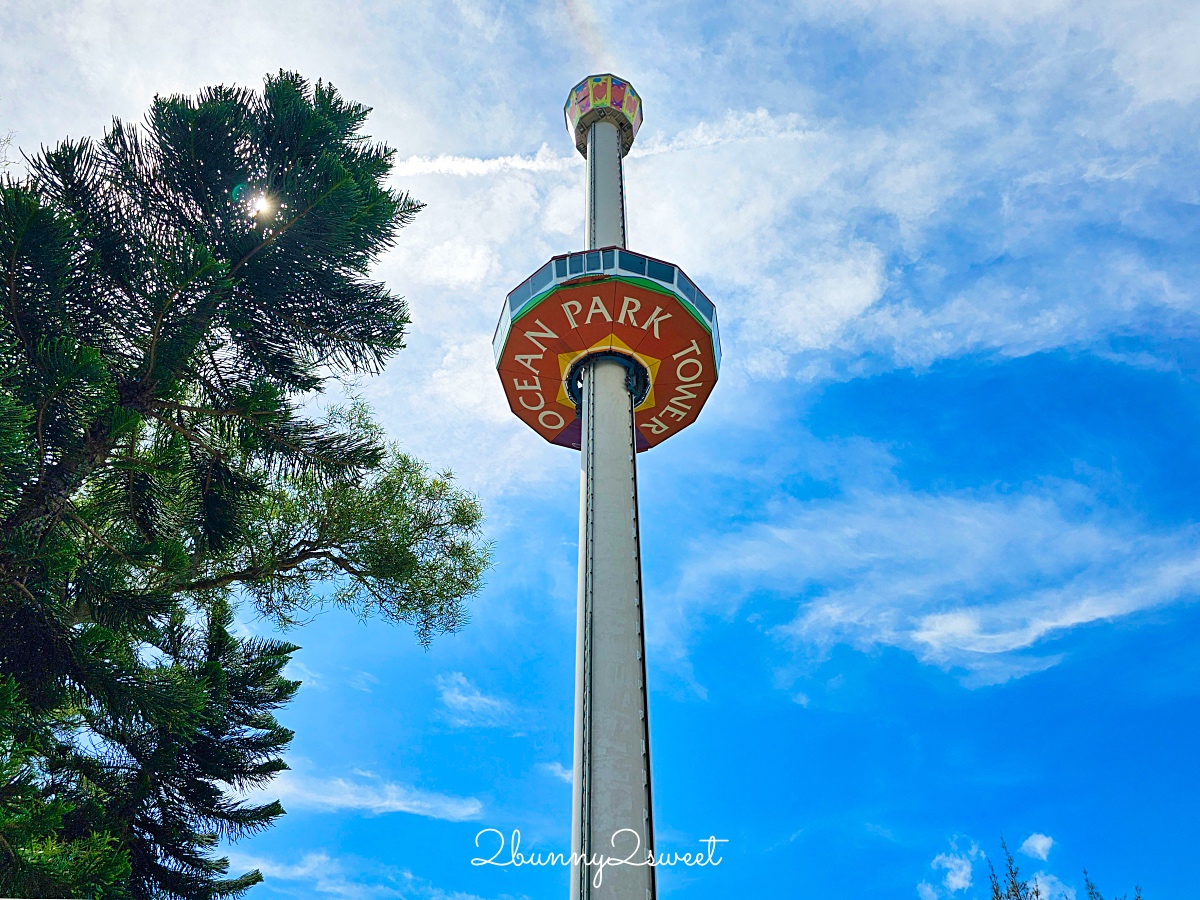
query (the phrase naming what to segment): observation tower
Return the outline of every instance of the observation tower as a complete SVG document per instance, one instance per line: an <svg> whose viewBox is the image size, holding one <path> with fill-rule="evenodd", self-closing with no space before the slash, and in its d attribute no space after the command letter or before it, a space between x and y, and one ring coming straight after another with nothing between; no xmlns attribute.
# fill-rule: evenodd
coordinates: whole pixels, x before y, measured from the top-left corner
<svg viewBox="0 0 1200 900"><path fill-rule="evenodd" d="M605 867L599 888L586 861L599 856L626 858L639 840L638 860L654 850L637 489L636 454L659 444L694 422L717 381L720 353L716 308L677 265L627 250L623 164L643 119L642 100L629 83L608 74L587 77L571 91L564 110L568 129L586 164L586 243L583 251L554 257L508 294L493 340L497 368L512 411L547 441L582 451L574 751L572 851L586 862L571 868L571 900L654 900L655 880L652 866Z"/></svg>

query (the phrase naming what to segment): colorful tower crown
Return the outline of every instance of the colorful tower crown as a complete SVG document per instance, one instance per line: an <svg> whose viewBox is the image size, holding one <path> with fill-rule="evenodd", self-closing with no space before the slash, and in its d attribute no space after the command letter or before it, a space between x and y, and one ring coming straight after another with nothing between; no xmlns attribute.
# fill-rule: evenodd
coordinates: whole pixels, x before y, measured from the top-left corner
<svg viewBox="0 0 1200 900"><path fill-rule="evenodd" d="M577 150L586 157L588 129L593 122L604 119L614 122L621 133L621 156L627 155L643 120L642 103L641 98L629 83L609 74L588 77L580 82L571 92L564 108L567 127L574 139Z"/></svg>

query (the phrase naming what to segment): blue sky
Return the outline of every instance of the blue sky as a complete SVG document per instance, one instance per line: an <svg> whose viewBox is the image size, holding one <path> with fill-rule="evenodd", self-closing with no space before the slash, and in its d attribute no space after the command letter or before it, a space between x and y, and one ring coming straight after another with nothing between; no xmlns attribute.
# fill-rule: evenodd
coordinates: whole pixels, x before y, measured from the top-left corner
<svg viewBox="0 0 1200 900"><path fill-rule="evenodd" d="M268 880L252 897L563 898L565 871L471 867L479 829L522 830L523 849L568 849L578 456L544 443L508 413L491 363L490 338L505 293L549 257L582 245L582 168L560 119L566 91L587 73L616 71L643 94L647 118L627 167L631 248L680 263L719 305L725 342L722 380L698 424L640 459L658 846L683 853L711 834L728 840L719 868L661 873L663 897L804 896L969 900L986 896L986 864L1006 838L1024 872L1080 900L1085 866L1108 895L1142 883L1148 899L1196 896L1200 640L1200 389L1200 6L1164 0L808 0L732 3L271 3L5 2L0 7L0 124L21 148L101 131L111 115L138 119L155 92L188 92L292 67L376 108L369 131L399 150L395 182L429 204L379 271L413 306L411 344L380 378L359 384L395 439L482 496L497 560L465 630L423 651L407 631L330 612L293 634L302 689L283 720L297 731L288 772L273 789L290 812L276 829L232 848L235 866L261 866Z"/></svg>

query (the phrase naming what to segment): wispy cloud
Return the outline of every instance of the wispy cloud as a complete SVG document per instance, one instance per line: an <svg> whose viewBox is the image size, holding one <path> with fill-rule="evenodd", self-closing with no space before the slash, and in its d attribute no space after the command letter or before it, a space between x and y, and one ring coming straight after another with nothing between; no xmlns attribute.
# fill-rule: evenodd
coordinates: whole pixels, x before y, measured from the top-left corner
<svg viewBox="0 0 1200 900"><path fill-rule="evenodd" d="M370 776L357 781L346 778L317 778L291 771L284 771L261 794L279 798L287 808L332 811L358 811L374 815L401 812L452 821L474 820L480 817L483 807L478 799L471 797L456 797L420 789Z"/></svg>
<svg viewBox="0 0 1200 900"><path fill-rule="evenodd" d="M286 678L293 680L300 681L302 688L323 688L327 686L323 675L313 670L299 661L292 659L286 664L283 673Z"/></svg>
<svg viewBox="0 0 1200 900"><path fill-rule="evenodd" d="M548 763L541 763L536 767L541 771L557 779L569 784L573 782L573 775L572 770L565 767L559 762L556 761Z"/></svg>
<svg viewBox="0 0 1200 900"><path fill-rule="evenodd" d="M727 613L753 595L788 598L796 602L796 616L773 632L796 645L820 648L841 641L857 645L888 644L908 649L924 661L967 671L970 684L1000 681L1051 666L1060 658L1038 646L1072 628L1191 598L1200 592L1200 530L1192 527L1149 533L1138 520L1126 519L1093 503L1083 485L1061 484L1028 494L1004 495L987 492L933 493L858 490L837 498L791 504L769 520L707 541L684 572L681 586L651 636L684 633L695 611Z"/></svg>
<svg viewBox="0 0 1200 900"><path fill-rule="evenodd" d="M1192 84L1189 43L1180 38L1195 18L1168 4L1123 35L1120 4L1033 0L1001 3L808 3L777 13L783 22L847 22L875 30L889 52L907 59L910 40L948 46L967 35L991 61L984 66L961 63L906 89L893 117L832 115L800 94L766 103L758 93L743 94L741 105L698 104L689 115L649 119L626 166L632 245L683 265L719 302L726 350L724 393L750 394L762 380L795 377L816 383L897 367L920 369L965 354L1007 358L1062 347L1109 353L1108 336L1187 332L1200 326L1194 271L1147 247L1155 228L1137 218L1151 216L1167 184L1195 181L1184 155L1165 151L1182 127L1164 107L1138 111L1110 101L1130 73L1168 64L1183 79L1162 84ZM399 164L398 178L431 203L384 266L411 290L421 336L410 349L407 390L372 387L389 424L420 452L446 461L474 483L500 494L562 470L512 422L495 382L487 346L503 294L554 254L580 246L582 222L581 163L555 116L555 135L537 133L527 153L411 155ZM1098 230L1114 237L1098 244L1080 237ZM1010 79L992 77L1016 62ZM1154 365L1153 352L1130 362ZM1021 27L1022 45L1007 29Z"/></svg>
<svg viewBox="0 0 1200 900"><path fill-rule="evenodd" d="M1007 0L1001 3L946 0L810 0L757 15L754 5L724 11L730 28L747 42L707 47L703 66L693 50L704 37L653 15L644 16L628 62L652 46L658 90L639 82L655 103L628 165L631 236L638 248L677 260L702 279L722 310L729 368L743 368L755 378L848 376L866 366L919 366L966 353L1024 354L1056 346L1097 346L1110 333L1197 324L1191 275L1136 243L1093 251L1078 237L1096 228L1128 231L1166 184L1194 182L1188 156L1171 149L1191 125L1172 111L1200 94L1200 59L1192 50L1200 16L1193 4L1152 0L1136 18L1117 0ZM427 36L421 53L394 55L392 24L373 7L310 4L302 14L280 15L278 1L243 13L236 34L196 32L145 0L114 8L86 3L73 15L45 17L36 2L14 3L12 20L27 23L29 40L0 62L0 94L23 146L102 128L110 111L137 118L155 91L188 90L220 80L251 84L277 67L280 48L318 71L338 70L340 88L375 105L374 134L402 148L395 178L430 204L381 267L384 278L410 296L416 321L401 392L390 376L369 388L389 427L416 452L445 463L478 486L549 477L511 421L494 386L486 386L487 345L503 294L552 254L580 245L582 162L571 147L555 107L531 117L527 92L505 90L528 73L527 39L594 34L592 13L556 11L531 16L471 2L409 10L405 27ZM904 59L906 79L892 114L852 100L832 113L812 99L822 88L802 73L780 82L779 36L833 25L871 40L881 85L890 59ZM459 391L444 377L468 357L479 362ZM720 71L730 90L694 92ZM54 47L63 64L43 72L46 45ZM438 153L444 147L492 148L493 154ZM343 65L350 58L375 58L383 70ZM757 47L753 64L738 57L740 46ZM1031 264L1042 270L1032 285L1024 276ZM937 67L909 65L932 54ZM1024 260L1015 271L995 263Z"/></svg>
<svg viewBox="0 0 1200 900"><path fill-rule="evenodd" d="M382 897L396 897L414 900L481 900L477 895L461 892L448 892L404 868L382 865L371 860L340 858L321 852L305 853L298 862L281 861L274 858L247 854L235 851L228 854L233 868L239 871L258 869L273 889L286 895L310 896L314 893L355 900Z"/></svg>
<svg viewBox="0 0 1200 900"><path fill-rule="evenodd" d="M372 693L372 686L379 683L379 678L371 673L363 671L360 671L353 676L349 683L352 688L361 692Z"/></svg>
<svg viewBox="0 0 1200 900"><path fill-rule="evenodd" d="M515 725L516 719L514 706L506 699L485 695L460 671L438 676L436 681L445 710L444 715L456 727L502 727Z"/></svg>
<svg viewBox="0 0 1200 900"><path fill-rule="evenodd" d="M574 156L558 155L543 145L536 154L530 156L514 155L490 158L447 155L431 156L413 156L397 163L393 171L396 177L408 177L420 175L445 175L465 177L487 176L510 171L537 172L559 172L579 167L579 163Z"/></svg>
<svg viewBox="0 0 1200 900"><path fill-rule="evenodd" d="M1113 74L1133 90L1139 104L1167 101L1185 104L1200 96L1200 61L1190 52L1191 40L1200 29L1200 15L1194 5L1166 0L1150 0L1141 9L1141 15L1129 16L1129 7L1118 0L1008 0L1004 2L965 2L958 0L855 0L809 4L809 15L834 17L870 13L880 31L903 28L914 40L948 42L974 31L999 45L1042 39L1060 39L1072 33L1080 50L1103 50Z"/></svg>

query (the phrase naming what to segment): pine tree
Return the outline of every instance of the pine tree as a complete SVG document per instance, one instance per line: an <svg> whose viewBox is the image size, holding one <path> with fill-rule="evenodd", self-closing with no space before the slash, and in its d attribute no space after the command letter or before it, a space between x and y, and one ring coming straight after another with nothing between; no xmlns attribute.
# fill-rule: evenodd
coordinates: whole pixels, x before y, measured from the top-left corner
<svg viewBox="0 0 1200 900"><path fill-rule="evenodd" d="M990 859L988 863L992 900L1050 900L1042 895L1040 887L1036 882L1032 884L1021 879L1018 867L1005 841L1001 839L1001 847L1005 856L1005 870L1002 882L997 876Z"/></svg>
<svg viewBox="0 0 1200 900"><path fill-rule="evenodd" d="M112 900L129 896L122 887L129 873L128 858L109 833L93 832L73 840L62 840L63 822L73 807L53 791L43 789L48 782L44 771L39 771L40 749L49 738L47 723L34 721L21 700L13 679L0 679L0 861L0 897L94 897Z"/></svg>
<svg viewBox="0 0 1200 900"><path fill-rule="evenodd" d="M1059 898L1050 898L1045 896L1036 880L1032 883L1021 879L1019 869L1005 841L1001 840L1001 845L1005 858L1005 870L1002 878L998 877L990 860L988 860L989 876L992 900L1059 900ZM1087 900L1105 900L1085 869L1083 870ZM1133 900L1142 900L1141 888L1137 886ZM1061 900L1066 900L1066 894L1061 894ZM1126 894L1119 900L1126 900Z"/></svg>
<svg viewBox="0 0 1200 900"><path fill-rule="evenodd" d="M1084 871L1085 887L1087 894L1087 900L1105 900L1085 869ZM1142 894L1140 886L1134 888L1134 896L1131 900L1142 900ZM1126 900L1128 895L1122 895L1121 900Z"/></svg>
<svg viewBox="0 0 1200 900"><path fill-rule="evenodd" d="M101 141L66 141L29 159L29 176L0 178L0 676L0 779L0 895L151 898L235 897L262 878L257 872L231 876L217 844L265 828L283 812L278 803L252 805L237 797L286 768L280 756L292 736L273 716L298 688L281 674L294 645L235 637L230 630L237 603L286 627L327 601L415 626L420 641L459 627L489 560L476 499L387 443L360 403L315 418L303 412L327 381L376 373L403 345L407 306L368 272L422 205L385 185L394 153L360 133L368 112L325 84L284 72L266 81L264 92L217 86L194 97L157 98L141 128L115 120Z"/></svg>

